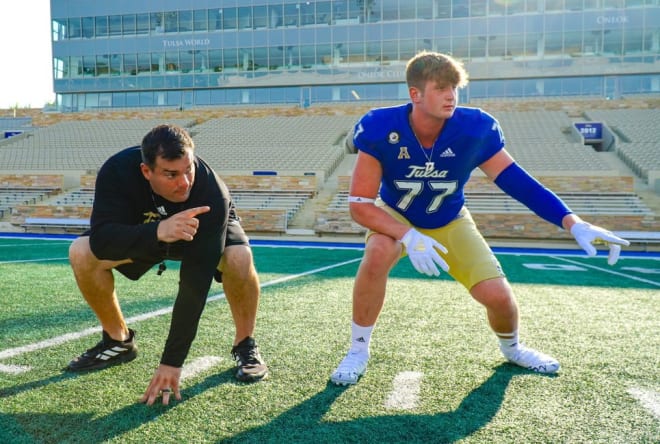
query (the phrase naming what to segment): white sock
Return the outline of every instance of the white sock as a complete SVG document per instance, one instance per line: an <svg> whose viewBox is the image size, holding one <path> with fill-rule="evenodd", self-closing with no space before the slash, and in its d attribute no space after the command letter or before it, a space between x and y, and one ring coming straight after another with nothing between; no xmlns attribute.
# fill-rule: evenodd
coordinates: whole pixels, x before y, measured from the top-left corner
<svg viewBox="0 0 660 444"><path fill-rule="evenodd" d="M500 348L504 354L509 350L514 350L518 345L519 340L518 337L518 330L510 333L503 333L495 332L495 333L499 340Z"/></svg>
<svg viewBox="0 0 660 444"><path fill-rule="evenodd" d="M361 326L356 324L353 320L351 328L352 335L351 336L351 343L350 352L357 353L364 353L369 354L369 348L370 344L371 336L374 326Z"/></svg>

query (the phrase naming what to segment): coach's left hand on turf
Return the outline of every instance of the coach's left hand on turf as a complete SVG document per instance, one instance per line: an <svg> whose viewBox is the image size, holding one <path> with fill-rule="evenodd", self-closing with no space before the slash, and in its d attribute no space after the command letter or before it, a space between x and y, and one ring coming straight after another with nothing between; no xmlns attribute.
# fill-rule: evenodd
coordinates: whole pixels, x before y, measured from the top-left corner
<svg viewBox="0 0 660 444"><path fill-rule="evenodd" d="M615 235L611 232L600 227L584 222L576 222L569 230L579 245L589 256L596 256L596 250L594 244L602 243L609 246L608 264L613 265L618 261L622 245L627 246L631 244L628 241Z"/></svg>
<svg viewBox="0 0 660 444"><path fill-rule="evenodd" d="M150 384L144 394L139 401L148 405L152 405L159 396L162 396L162 405L169 405L170 396L173 394L177 401L181 399L179 383L182 370L181 368L160 364L151 380Z"/></svg>

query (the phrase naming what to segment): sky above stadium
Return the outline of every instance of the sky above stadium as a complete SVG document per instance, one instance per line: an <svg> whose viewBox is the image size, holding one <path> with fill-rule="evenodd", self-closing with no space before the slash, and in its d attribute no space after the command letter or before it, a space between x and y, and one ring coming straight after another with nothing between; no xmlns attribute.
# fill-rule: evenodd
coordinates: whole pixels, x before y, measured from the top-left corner
<svg viewBox="0 0 660 444"><path fill-rule="evenodd" d="M0 39L2 50L2 69L0 69L0 108L24 107L41 108L46 104L54 102L54 95L52 81L52 52L50 38L50 0L0 0Z"/></svg>

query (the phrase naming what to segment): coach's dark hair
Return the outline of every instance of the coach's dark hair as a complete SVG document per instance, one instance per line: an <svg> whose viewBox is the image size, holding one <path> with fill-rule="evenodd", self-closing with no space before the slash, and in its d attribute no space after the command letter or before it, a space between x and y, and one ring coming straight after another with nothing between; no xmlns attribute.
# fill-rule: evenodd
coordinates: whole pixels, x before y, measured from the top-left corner
<svg viewBox="0 0 660 444"><path fill-rule="evenodd" d="M173 124L164 124L155 127L146 134L143 139L141 145L142 162L153 170L156 164L156 158L161 157L168 160L173 160L181 158L185 155L187 150L194 150L194 143L188 132L183 128Z"/></svg>

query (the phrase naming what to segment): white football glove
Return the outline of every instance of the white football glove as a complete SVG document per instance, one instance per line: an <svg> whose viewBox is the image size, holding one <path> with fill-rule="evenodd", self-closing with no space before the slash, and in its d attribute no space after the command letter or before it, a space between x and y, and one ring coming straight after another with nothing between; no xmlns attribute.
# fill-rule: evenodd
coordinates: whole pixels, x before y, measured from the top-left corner
<svg viewBox="0 0 660 444"><path fill-rule="evenodd" d="M629 246L630 242L615 235L611 232L600 227L584 222L578 222L571 227L570 231L573 236L582 249L590 256L596 256L596 250L593 244L604 244L609 246L608 264L613 265L618 261L622 245Z"/></svg>
<svg viewBox="0 0 660 444"><path fill-rule="evenodd" d="M440 272L435 264L439 265L445 272L449 269L448 265L437 252L436 249L447 254L447 249L441 244L430 237L422 234L412 227L402 238L401 241L406 248L409 259L416 270L421 273L431 276L439 276Z"/></svg>

